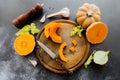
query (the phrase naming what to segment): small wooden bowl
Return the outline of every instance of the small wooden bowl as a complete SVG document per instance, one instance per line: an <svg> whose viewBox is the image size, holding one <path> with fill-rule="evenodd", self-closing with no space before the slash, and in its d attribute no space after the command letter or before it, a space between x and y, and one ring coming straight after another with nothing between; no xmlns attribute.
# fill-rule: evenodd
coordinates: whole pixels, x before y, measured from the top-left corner
<svg viewBox="0 0 120 80"><path fill-rule="evenodd" d="M55 20L54 22L60 23L62 24L62 28L60 28L57 32L58 35L62 36L62 43L65 42L67 43L67 45L65 49L64 48L64 53L66 54L64 54L68 59L69 61L66 63L64 63L69 69L73 71L79 68L85 61L88 57L90 48L90 45L84 36L82 34L82 37L80 37L76 35L72 37L70 37L70 33L74 27L78 26L77 25L76 23L70 20ZM36 48L36 55L41 65L42 65L47 69L53 72L58 73L67 73L67 71L62 68L55 60L51 59L49 55L41 48L38 45ZM47 39L44 34L44 27L38 34L36 38L38 40L45 44L46 46L58 56L58 51L61 44L55 43L49 38ZM77 42L76 51L74 52L72 52L68 49L73 46L72 41L74 38Z"/></svg>

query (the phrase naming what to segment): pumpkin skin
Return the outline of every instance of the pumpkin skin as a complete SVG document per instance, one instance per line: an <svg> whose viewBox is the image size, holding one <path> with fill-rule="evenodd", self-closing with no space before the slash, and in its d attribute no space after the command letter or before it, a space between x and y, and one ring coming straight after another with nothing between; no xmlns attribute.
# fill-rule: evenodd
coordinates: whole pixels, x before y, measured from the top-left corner
<svg viewBox="0 0 120 80"><path fill-rule="evenodd" d="M64 43L63 43L60 45L59 54L60 59L65 62L68 62L68 58L64 56L63 51L63 50L67 45L65 41Z"/></svg>
<svg viewBox="0 0 120 80"><path fill-rule="evenodd" d="M52 22L48 23L45 27L45 29L44 33L47 39L48 38L49 38L50 35L50 39L51 38L53 42L57 43L61 43L62 41L62 37L57 34L57 30L62 27L62 24L54 22Z"/></svg>
<svg viewBox="0 0 120 80"><path fill-rule="evenodd" d="M94 4L85 3L85 4L82 5L84 6L79 7L78 10L76 14L76 19L78 24L81 25L82 25L83 28L87 28L89 25L93 23L101 20L101 12L99 8Z"/></svg>

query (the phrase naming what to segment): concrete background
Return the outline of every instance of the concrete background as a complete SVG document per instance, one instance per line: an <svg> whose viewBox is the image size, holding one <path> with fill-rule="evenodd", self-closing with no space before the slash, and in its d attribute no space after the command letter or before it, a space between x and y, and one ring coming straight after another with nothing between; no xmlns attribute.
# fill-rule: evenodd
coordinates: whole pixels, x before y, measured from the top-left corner
<svg viewBox="0 0 120 80"><path fill-rule="evenodd" d="M120 9L119 0L0 0L0 80L120 80L120 30ZM32 7L36 2L40 3L44 3L44 13L49 13L47 14L54 12L59 11L61 8L66 7L70 8L71 12L70 17L69 19L75 21L75 13L77 12L77 8L86 2L96 4L100 9L102 13L102 21L106 23L108 25L109 31L108 35L105 41L101 44L95 45L91 45L91 51L96 50L102 49L103 50L111 50L111 52L109 56L109 60L107 64L105 66L101 66L95 65L93 62L86 70L83 66L77 70L71 75L67 74L62 75L58 74L56 74L47 70L42 66L39 64L38 63L37 67L34 67L30 64L29 59L36 59L35 54L34 52L29 55L30 56L23 57L19 56L14 50L13 46L13 42L15 38L15 33L19 30L11 23L14 18L15 18ZM44 24L40 24L39 21L40 17L39 18L33 21L33 23L34 21L39 29L40 29L48 22L52 20L59 19L61 19L61 17L56 17L51 19L47 19L47 20Z"/></svg>

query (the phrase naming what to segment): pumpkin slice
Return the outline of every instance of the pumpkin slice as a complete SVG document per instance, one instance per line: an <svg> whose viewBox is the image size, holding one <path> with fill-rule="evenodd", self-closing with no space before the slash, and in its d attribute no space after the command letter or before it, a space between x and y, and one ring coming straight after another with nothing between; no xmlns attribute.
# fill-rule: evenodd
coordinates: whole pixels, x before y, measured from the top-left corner
<svg viewBox="0 0 120 80"><path fill-rule="evenodd" d="M76 50L74 46L73 45L70 49L71 52L75 52L75 50Z"/></svg>
<svg viewBox="0 0 120 80"><path fill-rule="evenodd" d="M47 39L50 35L50 39L51 38L53 42L57 43L61 43L62 41L62 37L57 34L57 30L62 27L60 23L52 22L48 23L45 27L45 32L44 32Z"/></svg>
<svg viewBox="0 0 120 80"><path fill-rule="evenodd" d="M51 22L49 23L46 25L45 24L45 29L44 33L47 39L50 35L50 30L51 26L55 23Z"/></svg>
<svg viewBox="0 0 120 80"><path fill-rule="evenodd" d="M67 45L65 41L64 44L63 42L60 46L59 52L59 56L62 61L67 62L68 60L69 59L65 57L63 53L63 50L66 46Z"/></svg>
<svg viewBox="0 0 120 80"><path fill-rule="evenodd" d="M95 44L103 42L107 36L108 32L108 28L106 24L102 22L97 22L93 23L88 27L86 31L86 35L87 39L90 43Z"/></svg>
<svg viewBox="0 0 120 80"><path fill-rule="evenodd" d="M50 29L50 36L53 42L60 43L62 42L62 37L57 34L57 30L62 27L60 23L54 23L54 24Z"/></svg>
<svg viewBox="0 0 120 80"><path fill-rule="evenodd" d="M77 41L74 39L73 38L72 43L75 47L77 45Z"/></svg>
<svg viewBox="0 0 120 80"><path fill-rule="evenodd" d="M34 36L33 36L29 34L23 33L25 34L22 34L15 39L14 44L14 48L17 53L22 56L25 56L31 53L33 50L35 46L35 41Z"/></svg>

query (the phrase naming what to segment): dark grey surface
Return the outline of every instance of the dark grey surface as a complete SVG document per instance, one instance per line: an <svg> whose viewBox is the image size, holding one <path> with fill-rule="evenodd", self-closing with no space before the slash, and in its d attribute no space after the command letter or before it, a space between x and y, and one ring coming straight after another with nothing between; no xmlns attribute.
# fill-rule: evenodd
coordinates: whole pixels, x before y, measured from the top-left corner
<svg viewBox="0 0 120 80"><path fill-rule="evenodd" d="M0 0L0 80L120 80L120 30L120 18L119 13L120 15L120 9L119 0ZM93 49L100 50L98 49L106 50L110 49L111 50L111 54L109 55L109 59L108 63L104 66L101 66L95 65L93 62L86 70L83 66L76 71L71 75L67 74L62 75L58 74L56 74L47 70L43 67L41 65L37 65L37 67L34 67L30 64L29 59L36 59L33 53L26 57L22 57L20 56L16 53L15 52L13 48L13 41L15 37L15 34L18 30L11 22L14 18L26 11L33 6L37 2L46 4L45 5L44 8L44 12L50 13L58 11L62 8L66 6L71 10L70 18L68 19L76 21L75 20L75 14L77 10L77 8L86 2L91 3L93 3L100 7L102 14L102 21L106 23L108 25L109 31L108 37L106 39L102 44L96 45L91 45L91 52ZM47 20L44 24L40 24L38 19L34 21L39 29L43 27L43 25L44 25L51 20L60 19L60 17L56 17L58 18L51 19L47 19Z"/></svg>

